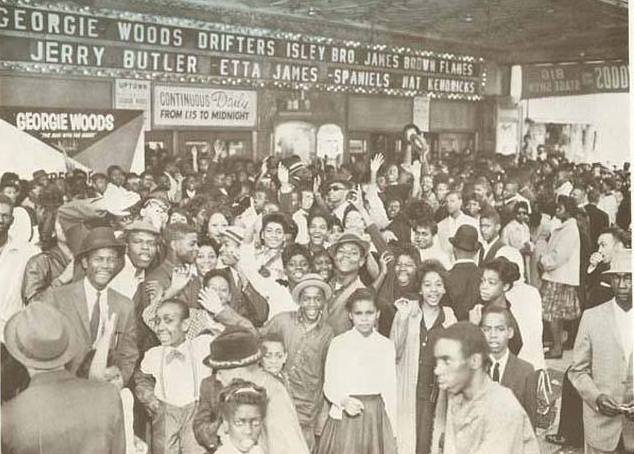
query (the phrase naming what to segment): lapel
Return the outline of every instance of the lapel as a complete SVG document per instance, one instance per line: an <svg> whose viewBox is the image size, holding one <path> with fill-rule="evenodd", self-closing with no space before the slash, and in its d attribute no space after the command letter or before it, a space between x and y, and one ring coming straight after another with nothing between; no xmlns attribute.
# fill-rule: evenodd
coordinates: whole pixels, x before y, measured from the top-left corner
<svg viewBox="0 0 634 454"><path fill-rule="evenodd" d="M504 371L500 380L500 384L507 386L511 386L513 383L513 373L515 369L515 363L516 359L513 353L509 351L509 355Z"/></svg>
<svg viewBox="0 0 634 454"><path fill-rule="evenodd" d="M606 313L605 317L600 318L609 322L605 330L610 332L613 338L614 342L618 345L622 358L627 361L625 350L621 336L618 329L613 329L618 326L612 305L613 303L611 300L608 304L604 304L604 309Z"/></svg>
<svg viewBox="0 0 634 454"><path fill-rule="evenodd" d="M85 290L84 289L84 283L83 279L76 282L76 284L72 287L71 292L71 300L77 315L84 329L85 334L90 338L90 324L88 314Z"/></svg>

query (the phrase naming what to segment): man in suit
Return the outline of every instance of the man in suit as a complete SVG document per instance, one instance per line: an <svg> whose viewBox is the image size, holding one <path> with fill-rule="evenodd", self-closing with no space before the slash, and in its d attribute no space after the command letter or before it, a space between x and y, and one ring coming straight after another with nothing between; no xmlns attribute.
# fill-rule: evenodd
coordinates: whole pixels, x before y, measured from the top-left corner
<svg viewBox="0 0 634 454"><path fill-rule="evenodd" d="M489 346L491 363L489 374L493 380L512 390L514 394L528 415L534 428L535 427L537 402L537 376L533 367L530 363L516 357L508 348L509 342L515 334L513 329L512 316L508 309L490 306L484 310L480 325Z"/></svg>
<svg viewBox="0 0 634 454"><path fill-rule="evenodd" d="M171 298L184 302L189 308L199 308L198 301L198 293L200 289L199 281L192 272L198 251L198 237L195 228L186 224L176 224L168 226L165 230L167 255L159 266L147 274L144 282L139 286L134 298L134 309L136 313L136 318L139 350L143 353L150 348L159 344L155 334L145 325L142 316L144 310L150 304L154 289L164 294L170 289ZM172 276L175 269L185 270L190 278L184 281L184 286L173 288Z"/></svg>
<svg viewBox="0 0 634 454"><path fill-rule="evenodd" d="M500 215L494 208L488 207L481 211L479 221L481 237L484 241L479 253L479 264L483 264L490 261L499 256L504 255L505 250L512 249L516 251L508 253L516 255L518 251L514 248L505 244L500 237L501 225Z"/></svg>
<svg viewBox="0 0 634 454"><path fill-rule="evenodd" d="M82 340L76 337L70 320L52 306L39 302L35 302L22 311L15 314L6 324L4 333L7 347L12 356L25 366L31 378L28 388L16 397L2 405L2 451L15 454L41 452L52 454L73 454L96 453L125 454L125 444L123 415L120 397L115 387L107 383L77 378L65 369L64 365L83 351Z"/></svg>
<svg viewBox="0 0 634 454"><path fill-rule="evenodd" d="M632 452L634 448L634 407L633 350L632 326L634 322L634 314L632 310L632 249L623 249L615 254L612 260L610 269L605 272L609 276L614 298L608 302L587 310L583 313L575 345L573 363L568 374L573 385L579 392L584 402L583 409L584 442L586 453L611 453Z"/></svg>
<svg viewBox="0 0 634 454"><path fill-rule="evenodd" d="M67 316L76 332L82 348L80 354L72 361L70 370L75 373L104 330L106 321L114 314L118 316L110 350L114 365L118 367L125 383L130 379L139 355L136 339L136 328L132 301L109 287L109 283L120 268L123 255L125 251L125 245L116 239L112 227L96 227L88 232L81 244L75 259L84 269L85 275L83 279L61 287L51 289L42 297L43 301L54 306Z"/></svg>
<svg viewBox="0 0 634 454"><path fill-rule="evenodd" d="M451 237L449 240L453 248L453 253L455 260L453 267L448 273L447 280L447 289L451 300L450 304L458 320L468 320L469 311L480 301L479 292L481 273L475 261L475 258L481 246L478 240L478 233L476 228L470 225L461 225L457 230L455 236Z"/></svg>
<svg viewBox="0 0 634 454"><path fill-rule="evenodd" d="M585 186L578 185L574 187L571 195L575 200L579 209L584 211L588 218L589 224L589 231L591 244L596 244L598 240L600 233L609 227L609 215L596 206L599 199L599 192L597 189L590 187L588 191Z"/></svg>
<svg viewBox="0 0 634 454"><path fill-rule="evenodd" d="M611 300L614 296L607 274L602 273L610 269L612 260L617 251L624 249L624 232L618 228L610 228L600 233L598 241L598 250L590 256L590 263L586 270L588 287L588 300L584 311ZM583 445L584 436L583 432L582 413L583 404L578 392L571 384L566 370L562 384L562 396L558 432L546 435L546 440L551 443L579 447Z"/></svg>

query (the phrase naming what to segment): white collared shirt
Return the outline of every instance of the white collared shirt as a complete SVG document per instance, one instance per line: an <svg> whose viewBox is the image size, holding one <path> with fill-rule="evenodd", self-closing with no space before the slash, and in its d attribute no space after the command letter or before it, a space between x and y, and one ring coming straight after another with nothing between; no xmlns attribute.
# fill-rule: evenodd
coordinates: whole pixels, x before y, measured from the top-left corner
<svg viewBox="0 0 634 454"><path fill-rule="evenodd" d="M614 314L616 327L620 341L621 341L626 357L629 357L632 350L634 341L632 333L632 329L634 325L634 310L632 309L626 312L617 304L616 299L612 299L611 302Z"/></svg>
<svg viewBox="0 0 634 454"><path fill-rule="evenodd" d="M120 272L111 280L108 286L119 293L132 300L139 286L145 279L145 270L138 270L132 263L127 254L124 254L124 265Z"/></svg>
<svg viewBox="0 0 634 454"><path fill-rule="evenodd" d="M109 315L108 312L108 305L107 296L109 287L108 286L99 291L100 295L99 300L99 310L100 315L97 340L105 327L105 323ZM98 291L90 282L86 276L83 281L83 284L86 297L86 304L89 323L91 319L93 308L97 301L97 295Z"/></svg>
<svg viewBox="0 0 634 454"><path fill-rule="evenodd" d="M496 363L499 364L499 383L501 383L504 372L508 361L509 355L509 350L507 347L505 354L499 359L495 359L491 354L490 356L491 364L490 375L492 379L494 367Z"/></svg>
<svg viewBox="0 0 634 454"><path fill-rule="evenodd" d="M456 218L450 215L445 218L438 223L438 240L440 245L448 254L452 254L452 246L449 239L454 236L459 227L463 225L470 225L474 227L478 233L478 237L481 239L481 234L480 234L478 221L473 217L468 215L461 211Z"/></svg>
<svg viewBox="0 0 634 454"><path fill-rule="evenodd" d="M203 360L209 353L209 345L215 336L207 335L201 335L190 340L185 341L176 347L162 345L151 348L146 352L140 365L141 371L145 374L152 375L156 381L154 393L159 400L178 407L183 407L198 400L200 384L203 379L211 375L212 370L203 364ZM176 350L182 355L182 359L174 359L168 362L167 357L172 350Z"/></svg>
<svg viewBox="0 0 634 454"><path fill-rule="evenodd" d="M345 398L351 395L365 395L378 394L382 397L393 431L397 429L396 408L396 370L395 347L391 340L374 331L365 338L357 329L353 328L336 337L332 340L328 350L325 366L324 394L332 404L329 415L334 419L341 419L343 410L341 403Z"/></svg>

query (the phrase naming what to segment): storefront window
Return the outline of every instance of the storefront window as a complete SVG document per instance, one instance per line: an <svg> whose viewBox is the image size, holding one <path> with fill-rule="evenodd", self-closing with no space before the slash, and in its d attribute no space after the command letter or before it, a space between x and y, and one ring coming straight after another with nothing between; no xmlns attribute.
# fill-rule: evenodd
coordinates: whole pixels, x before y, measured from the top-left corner
<svg viewBox="0 0 634 454"><path fill-rule="evenodd" d="M316 127L310 123L297 121L292 121L279 124L275 129L274 138L274 146L275 154L285 157L295 154L299 156L304 162L310 162L316 151Z"/></svg>

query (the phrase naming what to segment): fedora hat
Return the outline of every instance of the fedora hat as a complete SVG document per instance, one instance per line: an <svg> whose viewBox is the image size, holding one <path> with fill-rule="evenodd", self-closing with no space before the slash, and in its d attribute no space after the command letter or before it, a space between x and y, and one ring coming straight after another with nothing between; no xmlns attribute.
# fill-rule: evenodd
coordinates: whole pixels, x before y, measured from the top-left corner
<svg viewBox="0 0 634 454"><path fill-rule="evenodd" d="M603 274L630 273L632 273L632 249L621 249L614 252L614 255L610 264L610 268L604 271Z"/></svg>
<svg viewBox="0 0 634 454"><path fill-rule="evenodd" d="M454 236L449 239L450 243L457 248L460 249L471 252L477 251L481 246L480 242L478 240L478 232L474 226L463 224L457 230Z"/></svg>
<svg viewBox="0 0 634 454"><path fill-rule="evenodd" d="M13 315L6 324L4 330L4 337L7 350L14 358L26 367L34 369L46 370L55 369L65 365L80 353L81 347L70 321L58 310L54 307L45 303L35 302Z"/></svg>
<svg viewBox="0 0 634 454"><path fill-rule="evenodd" d="M366 257L370 250L370 243L364 240L356 234L348 232L343 234L334 244L330 246L328 250L331 256L334 256L339 247L344 244L351 243L357 244L361 249L364 257Z"/></svg>
<svg viewBox="0 0 634 454"><path fill-rule="evenodd" d="M326 300L329 300L332 296L332 290L330 286L319 274L314 273L310 273L303 276L293 289L291 293L293 300L297 302L303 290L309 287L316 287L321 289L324 293Z"/></svg>
<svg viewBox="0 0 634 454"><path fill-rule="evenodd" d="M229 369L247 366L260 360L262 356L259 339L252 332L245 328L241 327L228 327L225 331L215 338L210 344L210 354L202 361L205 365L213 369Z"/></svg>
<svg viewBox="0 0 634 454"><path fill-rule="evenodd" d="M132 232L136 231L152 233L152 234L159 235L160 233L159 229L152 224L148 221L141 219L133 221L130 225L125 226L124 231L127 232Z"/></svg>
<svg viewBox="0 0 634 454"><path fill-rule="evenodd" d="M125 251L125 244L117 239L114 234L114 230L110 227L95 227L89 231L81 243L78 251L76 254L76 259L80 258L91 251L103 248L112 248L116 249L122 253Z"/></svg>

